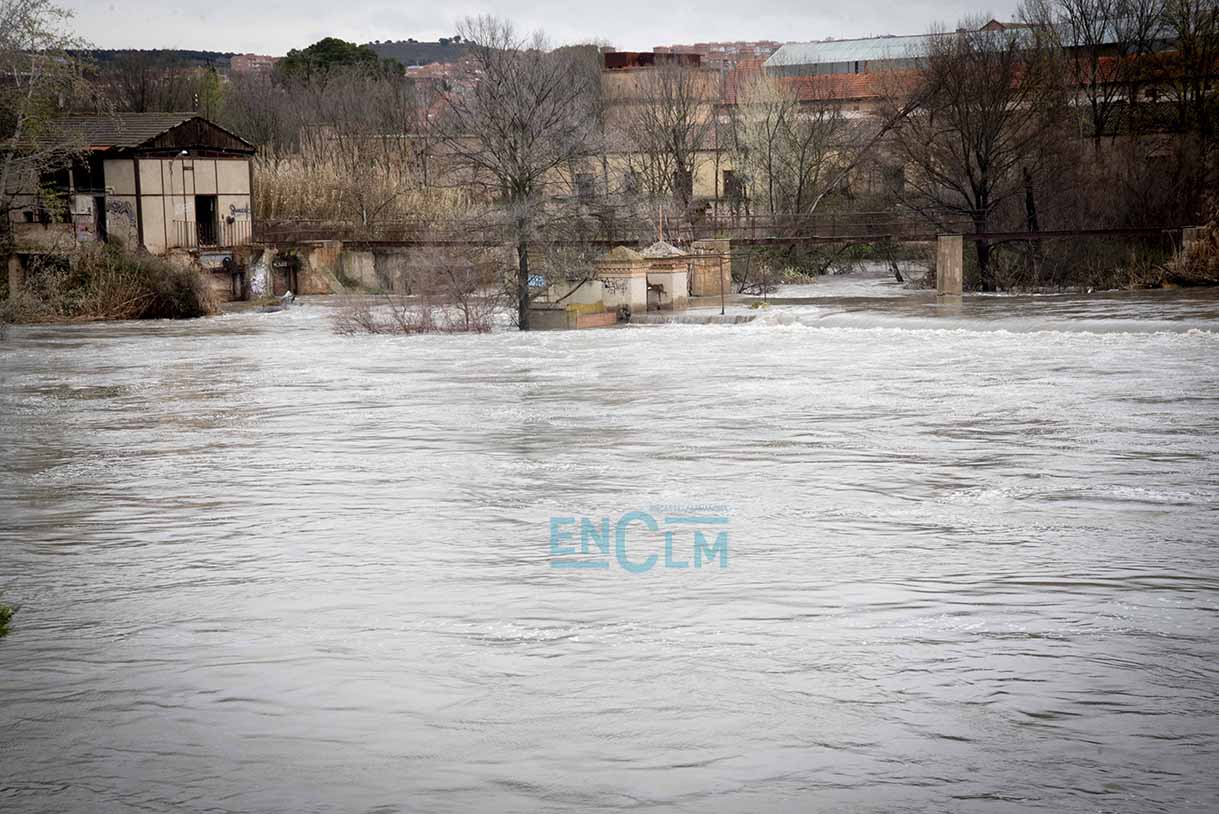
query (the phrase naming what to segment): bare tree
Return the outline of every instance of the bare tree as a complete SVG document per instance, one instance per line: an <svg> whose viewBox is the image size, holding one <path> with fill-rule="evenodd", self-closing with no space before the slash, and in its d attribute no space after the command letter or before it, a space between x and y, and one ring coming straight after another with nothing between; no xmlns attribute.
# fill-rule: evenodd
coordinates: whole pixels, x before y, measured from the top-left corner
<svg viewBox="0 0 1219 814"><path fill-rule="evenodd" d="M346 209L354 213L360 226L368 228L390 210L402 194L418 183L419 174L413 146L421 126L421 115L416 103L413 83L407 79L390 75L376 76L355 69L327 73L326 81L302 86L295 95L302 107L306 125L302 132L302 150L305 160L334 169L335 193Z"/></svg>
<svg viewBox="0 0 1219 814"><path fill-rule="evenodd" d="M488 333L500 314L504 299L497 283L503 263L497 250L469 244L450 243L423 247L413 252L405 270L409 294L385 292L375 299L364 295L349 296L334 318L334 329L341 334L372 333Z"/></svg>
<svg viewBox="0 0 1219 814"><path fill-rule="evenodd" d="M1219 119L1219 100L1214 91L1219 62L1219 5L1212 0L1166 0L1163 17L1164 30L1175 44L1175 51L1162 59L1157 78L1160 84L1168 88L1170 100L1175 108L1176 127L1181 136L1181 151L1182 174L1186 187L1183 191L1189 201L1192 216L1198 220L1203 216L1202 207L1207 194L1213 192Z"/></svg>
<svg viewBox="0 0 1219 814"><path fill-rule="evenodd" d="M1143 57L1151 53L1160 32L1164 0L1032 0L1021 9L1021 17L1063 52L1064 62L1073 85L1084 102L1089 134L1097 154L1101 154L1101 141L1106 135L1115 136L1122 105L1134 105L1146 69Z"/></svg>
<svg viewBox="0 0 1219 814"><path fill-rule="evenodd" d="M1175 52L1165 60L1161 78L1167 80L1174 100L1179 110L1178 117L1182 130L1197 131L1205 138L1214 137L1216 125L1216 111L1219 106L1212 89L1219 62L1219 5L1212 0L1166 0L1163 12L1163 27L1175 46Z"/></svg>
<svg viewBox="0 0 1219 814"><path fill-rule="evenodd" d="M760 74L746 82L739 92L738 108L734 117L736 126L734 167L741 169L754 197L763 198L771 215L783 214L793 216L793 227L804 216L810 214L831 186L841 181L843 170L857 162L859 152L871 145L863 127L853 127L843 114L835 94L831 77L807 77L795 79Z"/></svg>
<svg viewBox="0 0 1219 814"><path fill-rule="evenodd" d="M221 123L259 147L264 156L282 156L297 149L305 114L298 95L293 93L290 86L275 83L268 73L235 74L231 79L231 91L223 112Z"/></svg>
<svg viewBox="0 0 1219 814"><path fill-rule="evenodd" d="M969 22L961 30L932 37L927 51L902 98L890 101L893 107L913 107L895 133L893 147L909 169L903 200L937 224L948 218L971 220L975 233L988 233L1001 207L1013 199L1025 201L1025 216L1031 229L1037 226L1032 189L1051 164L1059 128L1066 108L1057 55L1034 30L982 31ZM994 290L995 282L990 262L992 245L985 239L975 241L982 289Z"/></svg>
<svg viewBox="0 0 1219 814"><path fill-rule="evenodd" d="M610 114L613 125L621 128L626 140L628 166L640 183L641 191L655 197L669 194L682 212L687 210L693 196L693 184L703 154L710 147L718 90L718 78L714 72L679 63L665 63L633 74L630 81L617 89Z"/></svg>
<svg viewBox="0 0 1219 814"><path fill-rule="evenodd" d="M9 238L11 211L27 204L31 195L42 197L41 178L45 173L65 165L82 146L68 140L52 125L62 100L82 96L84 81L79 63L69 55L68 50L78 48L83 44L65 30L72 14L47 0L0 0L0 116L0 138L4 138L0 160L0 244Z"/></svg>
<svg viewBox="0 0 1219 814"><path fill-rule="evenodd" d="M589 71L580 71L571 52L551 50L540 32L527 39L517 35L511 23L487 16L465 20L457 29L467 46L469 73L446 95L439 130L445 150L462 174L462 183L486 187L503 206L517 254L516 293L519 329L529 329L530 246L544 213L545 185L564 167L586 156L595 127L587 100L596 92L590 85Z"/></svg>
<svg viewBox="0 0 1219 814"><path fill-rule="evenodd" d="M783 135L787 122L794 117L799 107L799 100L779 80L762 73L743 81L738 90L738 104L732 109L734 170L752 198L761 198L771 216L784 210L778 193Z"/></svg>
<svg viewBox="0 0 1219 814"><path fill-rule="evenodd" d="M191 76L190 66L170 52L152 51L130 51L122 53L107 61L98 63L96 81L99 92L108 100L115 110L127 112L174 112L194 109L197 80Z"/></svg>

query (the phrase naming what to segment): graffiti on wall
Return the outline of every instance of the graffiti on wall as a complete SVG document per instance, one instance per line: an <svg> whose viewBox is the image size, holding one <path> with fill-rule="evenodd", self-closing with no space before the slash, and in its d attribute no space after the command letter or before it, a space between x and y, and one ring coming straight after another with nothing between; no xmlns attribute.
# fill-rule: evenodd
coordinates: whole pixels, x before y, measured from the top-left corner
<svg viewBox="0 0 1219 814"><path fill-rule="evenodd" d="M131 202L118 200L108 200L106 206L108 219L119 217L125 218L129 225L135 226L136 222L136 217L134 208Z"/></svg>

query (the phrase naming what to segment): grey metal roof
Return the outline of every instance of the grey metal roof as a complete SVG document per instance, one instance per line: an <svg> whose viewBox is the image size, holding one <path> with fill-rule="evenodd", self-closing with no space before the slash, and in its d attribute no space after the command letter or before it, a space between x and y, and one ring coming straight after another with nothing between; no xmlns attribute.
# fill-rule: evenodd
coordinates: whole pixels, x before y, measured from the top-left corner
<svg viewBox="0 0 1219 814"><path fill-rule="evenodd" d="M934 35L893 36L859 39L785 44L765 62L764 67L770 69L789 66L861 61L886 60L915 58L925 53L927 45Z"/></svg>
<svg viewBox="0 0 1219 814"><path fill-rule="evenodd" d="M132 148L140 146L177 126L198 116L197 112L181 113L121 113L85 116L66 116L56 120L56 124L66 136L89 147Z"/></svg>
<svg viewBox="0 0 1219 814"><path fill-rule="evenodd" d="M930 42L942 34L925 34L909 36L887 36L859 39L785 44L763 64L766 69L775 69L790 66L800 66L861 61L912 59L925 55ZM1083 44L1084 38L1064 23L1056 27L1059 41L1068 48ZM1097 39L1102 43L1117 43L1122 35L1118 20L1106 24ZM1007 29L987 33L997 39L1010 36L1023 38L1032 36L1025 25L1009 24ZM1161 25L1151 33L1152 41L1171 41L1171 34Z"/></svg>

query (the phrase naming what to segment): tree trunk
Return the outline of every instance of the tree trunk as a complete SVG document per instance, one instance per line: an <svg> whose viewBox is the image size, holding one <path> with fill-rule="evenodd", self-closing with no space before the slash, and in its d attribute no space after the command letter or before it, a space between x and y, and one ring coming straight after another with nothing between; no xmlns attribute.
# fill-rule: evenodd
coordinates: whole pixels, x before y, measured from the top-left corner
<svg viewBox="0 0 1219 814"><path fill-rule="evenodd" d="M1035 199L1033 179L1030 171L1026 165L1022 169L1026 215L1026 227L1029 232L1040 232ZM1038 284L1039 274L1042 264L1042 248L1040 240L1032 240L1030 250L1026 256L1029 263L1029 269L1034 287Z"/></svg>
<svg viewBox="0 0 1219 814"><path fill-rule="evenodd" d="M990 258L991 248L988 241L979 239L976 243L976 249L979 268L979 278L982 291L987 292L993 292L995 288L990 266ZM974 230L978 232L984 231L983 229Z"/></svg>
<svg viewBox="0 0 1219 814"><path fill-rule="evenodd" d="M517 244L517 248L519 269L517 285L518 309L518 326L521 331L529 331L529 274L528 241L525 228L522 222L519 228Z"/></svg>
<svg viewBox="0 0 1219 814"><path fill-rule="evenodd" d="M1026 215L1026 223L1028 231L1033 232L1039 231L1038 219L1035 201L1033 179L1030 171L1026 165L1022 170Z"/></svg>

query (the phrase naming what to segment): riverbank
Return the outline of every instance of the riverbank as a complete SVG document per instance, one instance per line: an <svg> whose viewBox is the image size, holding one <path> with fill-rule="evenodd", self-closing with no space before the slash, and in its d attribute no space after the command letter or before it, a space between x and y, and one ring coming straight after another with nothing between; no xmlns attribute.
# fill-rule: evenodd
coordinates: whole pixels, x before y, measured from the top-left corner
<svg viewBox="0 0 1219 814"><path fill-rule="evenodd" d="M82 247L72 258L32 254L31 267L23 269L18 287L7 278L0 294L0 324L60 323L152 319L176 319L200 317L217 313L217 305L203 272L194 267L179 266L157 257L128 253L118 243Z"/></svg>

